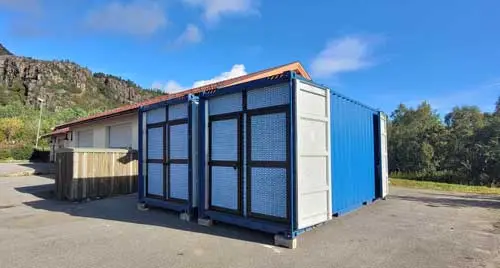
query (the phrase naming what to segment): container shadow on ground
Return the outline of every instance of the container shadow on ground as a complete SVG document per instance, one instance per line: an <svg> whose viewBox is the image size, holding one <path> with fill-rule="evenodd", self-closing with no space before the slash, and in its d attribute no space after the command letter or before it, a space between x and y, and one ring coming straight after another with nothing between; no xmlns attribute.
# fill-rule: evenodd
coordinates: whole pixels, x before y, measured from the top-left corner
<svg viewBox="0 0 500 268"><path fill-rule="evenodd" d="M54 178L56 169L55 164L51 163L37 162L31 162L27 163L20 163L16 165L18 165L25 168L26 172L33 170L33 172L29 172L31 176L32 175L36 175L38 176L47 178L52 179ZM22 170L19 171L22 172Z"/></svg>
<svg viewBox="0 0 500 268"><path fill-rule="evenodd" d="M408 201L424 203L430 207L473 207L493 209L500 209L500 196L482 195L473 194L471 195L461 195L441 194L433 193L432 196L428 196L396 194L392 194L390 198Z"/></svg>
<svg viewBox="0 0 500 268"><path fill-rule="evenodd" d="M88 202L76 203L65 201L56 200L53 193L54 184L44 184L44 185L21 187L15 188L19 192L30 194L42 198L39 200L26 202L22 203L36 209L41 209L49 211L65 213L74 216L109 220L146 225L150 225L191 232L194 232L250 242L273 245L273 238L271 235L234 226L220 223L210 227L198 225L195 221L187 222L180 220L178 214L171 211L160 209L151 209L148 211L139 211L136 206L137 202L137 195L133 194L122 196L117 196Z"/></svg>

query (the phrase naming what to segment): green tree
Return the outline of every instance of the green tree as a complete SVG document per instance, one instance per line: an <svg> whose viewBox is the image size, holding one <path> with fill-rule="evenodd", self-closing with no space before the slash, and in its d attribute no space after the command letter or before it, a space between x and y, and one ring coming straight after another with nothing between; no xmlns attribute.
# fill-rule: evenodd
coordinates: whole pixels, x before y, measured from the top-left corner
<svg viewBox="0 0 500 268"><path fill-rule="evenodd" d="M500 186L500 97L496 103L496 107L494 113L484 113L478 107L472 106L455 107L452 111L445 116L443 123L429 105L424 102L415 109L409 108L400 104L392 114L389 126L389 163L390 169L405 172L414 177L424 179L442 180L456 183L493 186Z"/></svg>
<svg viewBox="0 0 500 268"><path fill-rule="evenodd" d="M482 167L484 167L484 154L481 153L485 150L481 146L481 139L477 134L485 126L485 116L478 107L472 106L464 106L462 107L456 107L449 113L445 117L445 122L449 132L447 136L447 146L446 161L444 168L456 171L458 175L475 184L479 183L482 171Z"/></svg>
<svg viewBox="0 0 500 268"><path fill-rule="evenodd" d="M496 115L500 115L500 96L499 96L496 102L495 109L495 110L494 114Z"/></svg>
<svg viewBox="0 0 500 268"><path fill-rule="evenodd" d="M19 133L23 126L23 122L18 118L0 118L0 130L5 138L6 143L10 143L15 142L14 137Z"/></svg>
<svg viewBox="0 0 500 268"><path fill-rule="evenodd" d="M442 159L440 152L442 151L442 146L440 138L445 130L437 114L428 103L424 102L415 109L408 108L401 103L391 116L391 122L388 129L389 143L389 166L391 170L407 172L432 172L437 169Z"/></svg>

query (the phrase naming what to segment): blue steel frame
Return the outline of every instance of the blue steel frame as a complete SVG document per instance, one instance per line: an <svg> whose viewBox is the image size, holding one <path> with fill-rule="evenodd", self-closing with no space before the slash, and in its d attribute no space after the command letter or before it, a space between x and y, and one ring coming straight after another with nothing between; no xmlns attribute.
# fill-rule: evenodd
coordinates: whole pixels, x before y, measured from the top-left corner
<svg viewBox="0 0 500 268"><path fill-rule="evenodd" d="M192 208L197 205L192 203L193 197L192 195L193 191L193 164L191 150L192 152L192 125L196 122L192 122L192 115L191 117L193 103L197 103L198 97L190 94L189 95L174 99L167 100L162 102L140 107L138 112L139 120L139 126L138 130L139 138L139 165L138 192L139 202L156 207L158 207L181 212L186 212L191 214L198 212ZM145 197L145 183L146 183L144 171L143 155L145 148L143 148L143 114L148 111L159 108L166 107L170 105L179 104L188 102L188 183L188 202L184 203L173 201ZM168 109L166 109L166 113L168 113Z"/></svg>
<svg viewBox="0 0 500 268"><path fill-rule="evenodd" d="M295 182L293 169L291 169L290 176L290 195L288 199L290 210L290 223L281 223L263 219L246 217L210 210L208 208L206 192L207 188L206 182L207 172L205 165L207 160L205 153L201 153L199 157L200 172L199 177L199 197L198 214L200 218L209 218L213 220L224 222L248 228L270 233L282 233L291 238L293 233L293 229L295 218L295 213L293 204L295 197ZM206 99L220 95L242 92L250 88L253 89L262 88L279 84L287 83L291 86L295 76L295 72L285 72L285 73L271 77L256 80L207 92L202 93L200 97L199 110L199 147L202 152L207 148L206 137ZM290 168L294 167L295 155L293 145L295 141L292 137L291 140L292 146L289 146L290 154ZM293 112L295 94L291 94L290 108ZM295 123L291 119L290 134L293 137ZM293 113L289 112L292 119Z"/></svg>
<svg viewBox="0 0 500 268"><path fill-rule="evenodd" d="M291 209L290 232L284 234L289 238L295 238L298 234L296 231L296 226L298 226L297 220L297 212L295 208L295 204L297 193L297 189L295 179L297 175L295 166L296 160L296 150L295 145L297 140L296 137L295 127L297 122L296 121L296 82L295 78L299 79L297 75L292 72L289 82L290 92L291 90L290 99L290 106L291 122L290 143L291 158L292 160L290 164L291 174L291 181L290 188L291 198L290 205Z"/></svg>

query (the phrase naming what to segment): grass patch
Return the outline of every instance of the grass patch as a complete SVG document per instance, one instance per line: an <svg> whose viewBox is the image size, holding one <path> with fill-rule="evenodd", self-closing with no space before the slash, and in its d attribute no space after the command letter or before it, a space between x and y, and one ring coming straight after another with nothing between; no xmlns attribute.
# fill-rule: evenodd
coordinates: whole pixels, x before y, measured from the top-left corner
<svg viewBox="0 0 500 268"><path fill-rule="evenodd" d="M401 187L425 189L454 192L464 193L487 194L500 194L500 188L494 188L483 186L473 186L454 184L444 183L425 181L420 181L405 179L401 179L391 178L390 181L391 185Z"/></svg>

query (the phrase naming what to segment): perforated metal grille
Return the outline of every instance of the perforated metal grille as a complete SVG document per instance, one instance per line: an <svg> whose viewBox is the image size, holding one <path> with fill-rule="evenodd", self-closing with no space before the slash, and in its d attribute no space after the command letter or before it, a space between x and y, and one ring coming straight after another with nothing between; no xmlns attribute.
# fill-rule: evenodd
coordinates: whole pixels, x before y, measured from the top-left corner
<svg viewBox="0 0 500 268"><path fill-rule="evenodd" d="M148 134L147 148L148 150L148 159L163 159L163 130L162 126L157 128L150 128L147 130Z"/></svg>
<svg viewBox="0 0 500 268"><path fill-rule="evenodd" d="M209 114L212 115L222 114L227 113L241 111L242 109L242 94L240 93L234 93L236 94L225 95L212 98L209 101Z"/></svg>
<svg viewBox="0 0 500 268"><path fill-rule="evenodd" d="M280 168L259 168L253 167L251 170L251 211L255 213L284 218L286 218L287 188L286 182L287 180L286 169Z"/></svg>
<svg viewBox="0 0 500 268"><path fill-rule="evenodd" d="M179 125L174 125L170 126L170 133L169 137L170 143L169 142L170 156L171 159L188 159L188 124L181 124Z"/></svg>
<svg viewBox="0 0 500 268"><path fill-rule="evenodd" d="M188 164L170 164L170 197L179 199L188 200Z"/></svg>
<svg viewBox="0 0 500 268"><path fill-rule="evenodd" d="M224 208L232 209L234 210L238 208L238 178L237 180L238 169L234 169L233 167L227 167L215 166L211 167L212 171L211 200L211 205Z"/></svg>
<svg viewBox="0 0 500 268"><path fill-rule="evenodd" d="M280 105L288 104L290 99L290 92L288 84L282 84L274 86L248 91L247 96L247 109L254 109L273 106Z"/></svg>
<svg viewBox="0 0 500 268"><path fill-rule="evenodd" d="M147 165L147 179L148 193L154 195L163 196L163 164L149 163Z"/></svg>
<svg viewBox="0 0 500 268"><path fill-rule="evenodd" d="M147 122L149 124L161 122L164 122L166 113L165 108L159 108L157 109L151 110L146 112Z"/></svg>
<svg viewBox="0 0 500 268"><path fill-rule="evenodd" d="M170 120L183 119L188 117L188 104L186 103L182 103L180 104L170 105L168 108L169 121Z"/></svg>
<svg viewBox="0 0 500 268"><path fill-rule="evenodd" d="M287 149L286 142L286 113L277 113L275 114L269 114L253 116L251 118L251 158L255 161L287 161L286 147Z"/></svg>
<svg viewBox="0 0 500 268"><path fill-rule="evenodd" d="M211 125L211 154L212 160L233 161L237 160L237 150L238 146L237 135L237 127L238 119L231 119L229 120L213 121Z"/></svg>

